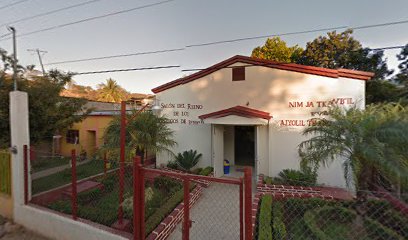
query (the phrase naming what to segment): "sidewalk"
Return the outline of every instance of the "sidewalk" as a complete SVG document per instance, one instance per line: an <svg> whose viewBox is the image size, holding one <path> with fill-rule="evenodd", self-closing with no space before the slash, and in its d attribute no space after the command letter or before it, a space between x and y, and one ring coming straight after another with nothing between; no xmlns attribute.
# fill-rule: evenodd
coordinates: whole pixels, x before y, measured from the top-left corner
<svg viewBox="0 0 408 240"><path fill-rule="evenodd" d="M190 209L190 218L193 222L190 231L190 239L199 240L217 239L230 240L235 240L240 238L239 211L239 186L235 185L218 183L212 182L208 188L204 189L201 197L195 205ZM178 240L182 239L182 223L179 223L173 233L169 237L170 240Z"/></svg>
<svg viewBox="0 0 408 240"><path fill-rule="evenodd" d="M60 172L66 169L70 169L71 167L71 165L69 164L65 165L64 165L48 169L40 171L41 172L32 173L31 175L31 179L33 180L44 177L54 174L58 172ZM77 162L77 166L90 162L92 160L84 160L86 161Z"/></svg>

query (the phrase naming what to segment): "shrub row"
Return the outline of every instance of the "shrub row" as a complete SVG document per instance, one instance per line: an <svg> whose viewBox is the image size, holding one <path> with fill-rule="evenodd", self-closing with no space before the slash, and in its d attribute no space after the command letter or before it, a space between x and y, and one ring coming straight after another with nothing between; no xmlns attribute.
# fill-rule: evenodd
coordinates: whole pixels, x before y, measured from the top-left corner
<svg viewBox="0 0 408 240"><path fill-rule="evenodd" d="M364 225L371 239L378 239L397 240L403 240L404 238L400 236L395 232L391 229L370 218L365 218L364 221Z"/></svg>
<svg viewBox="0 0 408 240"><path fill-rule="evenodd" d="M330 240L331 238L327 236L325 232L321 230L319 223L319 219L326 221L338 221L342 223L348 223L352 221L352 220L356 218L356 213L350 210L343 207L335 206L337 207L329 206L325 206L318 209L309 210L304 214L303 218L306 225L315 238L321 240Z"/></svg>
<svg viewBox="0 0 408 240"><path fill-rule="evenodd" d="M145 227L146 227L146 233L147 235L151 233L156 227L167 215L173 211L173 210L183 199L184 193L182 188L181 190L177 191L173 196L158 209L147 219Z"/></svg>
<svg viewBox="0 0 408 240"><path fill-rule="evenodd" d="M285 225L283 221L283 203L279 201L275 201L273 205L272 213L273 221L272 219L273 224L272 225L273 235L273 239L286 239L287 232L286 229Z"/></svg>
<svg viewBox="0 0 408 240"><path fill-rule="evenodd" d="M265 177L264 179L264 183L271 185L272 184L293 185L294 186L315 186L316 184L317 178L317 174L314 172L310 170L300 170L302 171L291 169L285 169L278 173L279 177Z"/></svg>
<svg viewBox="0 0 408 240"><path fill-rule="evenodd" d="M367 216L378 221L383 225L387 227L392 229L402 236L408 239L408 218L397 211L393 209L389 202L382 200L369 200L367 204Z"/></svg>
<svg viewBox="0 0 408 240"><path fill-rule="evenodd" d="M261 240L271 240L272 238L272 229L271 225L272 221L272 196L270 195L266 195L261 198L260 212L258 222L258 239Z"/></svg>
<svg viewBox="0 0 408 240"><path fill-rule="evenodd" d="M182 202L184 197L184 190L180 189L164 203L157 209L151 215L151 216L147 218L145 225L146 236L148 236L161 222L164 219L176 208L178 204ZM190 188L190 192L194 189L196 185L191 183Z"/></svg>

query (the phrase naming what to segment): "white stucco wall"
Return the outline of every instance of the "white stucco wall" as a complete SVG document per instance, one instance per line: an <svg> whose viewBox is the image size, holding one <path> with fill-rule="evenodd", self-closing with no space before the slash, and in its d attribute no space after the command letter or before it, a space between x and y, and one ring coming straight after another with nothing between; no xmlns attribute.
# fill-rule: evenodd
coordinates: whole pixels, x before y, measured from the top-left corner
<svg viewBox="0 0 408 240"><path fill-rule="evenodd" d="M264 128L258 133L266 138L265 142L258 143L259 148L258 158L262 161L268 161L259 163L259 169L273 176L285 168L299 168L299 162L297 147L300 142L305 139L301 134L303 126L288 127L281 124L281 120L303 120L305 125L307 120L319 115L312 116L312 112L320 112L328 109L323 106L323 101L338 99L339 103L347 98L352 100L345 100L343 106L348 107L355 104L359 107L364 107L365 81L346 78L332 78L308 74L275 69L259 66L245 67L246 73L246 81L232 81L232 68L224 68L186 84L171 88L157 94L157 98L163 107L162 113L174 122L168 125L175 131L175 139L179 145L174 149L175 153L190 149L194 149L204 154L199 166L206 166L211 164L211 126L200 121L198 116L239 105L268 112L274 117L269 121L268 129ZM320 171L319 181L326 184L344 186L343 173L338 167L334 169L325 169ZM158 163L167 163L168 158L158 156ZM223 123L223 118L208 121ZM235 66L242 65L236 62ZM306 106L309 101L312 105ZM304 107L295 107L302 104Z"/></svg>

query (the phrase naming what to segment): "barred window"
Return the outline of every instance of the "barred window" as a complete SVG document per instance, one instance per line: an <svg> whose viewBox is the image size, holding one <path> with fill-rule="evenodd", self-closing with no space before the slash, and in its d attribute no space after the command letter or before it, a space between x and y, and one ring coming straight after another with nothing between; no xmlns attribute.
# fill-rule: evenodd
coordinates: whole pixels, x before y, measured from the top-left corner
<svg viewBox="0 0 408 240"><path fill-rule="evenodd" d="M79 130L68 130L66 134L66 142L71 144L75 144L79 142Z"/></svg>

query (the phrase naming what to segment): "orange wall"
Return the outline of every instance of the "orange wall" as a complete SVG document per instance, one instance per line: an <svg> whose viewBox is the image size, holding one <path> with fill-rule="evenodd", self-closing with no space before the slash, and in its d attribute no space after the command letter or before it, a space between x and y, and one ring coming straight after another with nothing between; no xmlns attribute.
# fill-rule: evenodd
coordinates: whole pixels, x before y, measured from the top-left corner
<svg viewBox="0 0 408 240"><path fill-rule="evenodd" d="M84 149L87 153L88 158L93 155L95 151L94 147L97 148L103 144L103 135L105 129L113 118L113 116L88 116L81 122L75 124L69 129L75 130L79 130L79 144L77 145L71 144L66 142L66 132L63 132L61 140L61 154L64 156L70 156L72 148L76 150L78 155Z"/></svg>

